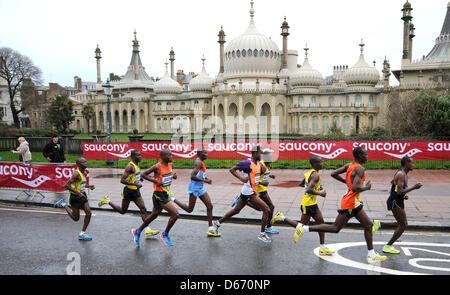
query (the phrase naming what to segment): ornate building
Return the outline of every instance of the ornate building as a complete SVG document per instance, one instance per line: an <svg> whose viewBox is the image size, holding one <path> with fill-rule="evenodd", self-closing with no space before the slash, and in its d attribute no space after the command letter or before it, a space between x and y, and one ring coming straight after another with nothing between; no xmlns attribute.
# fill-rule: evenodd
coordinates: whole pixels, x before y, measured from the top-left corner
<svg viewBox="0 0 450 295"><path fill-rule="evenodd" d="M289 25L285 18L281 26L282 46L281 51L276 42L258 31L255 22L254 2L251 0L250 21L245 32L227 43L223 28L218 34L220 69L216 78L210 77L206 70L204 57L202 70L182 87L175 79L174 70L175 52L170 50L170 75L167 62L165 76L156 81L147 75L141 61L138 41L135 34L131 61L127 71L119 80L111 81L114 88L111 99L112 132L129 132L136 128L140 132L160 133L212 131L222 133L244 132L250 134L278 132L282 134L326 134L333 124L347 134L383 125L386 109L387 93L393 89L389 87L390 63L385 59L381 76L375 67L367 63L364 54L364 44L361 40L359 59L355 48L355 63L353 67L335 65L332 77L323 78L322 74L312 66L314 62L308 59L309 48L305 45L303 66L297 65L298 51L288 49ZM446 72L450 61L448 47L450 21L446 18L443 31L431 53L420 63L408 62L411 58L413 31L411 21L411 6L408 1L403 8L405 25L404 60L401 73L400 86L419 80L436 79L436 73ZM97 47L94 54L97 61L97 87L93 90L87 90L75 95L77 118L72 127L85 130L86 120L81 116L83 105L92 104L95 110L94 128L106 131L106 98L103 92L100 70L101 50ZM448 81L446 74L437 81Z"/></svg>

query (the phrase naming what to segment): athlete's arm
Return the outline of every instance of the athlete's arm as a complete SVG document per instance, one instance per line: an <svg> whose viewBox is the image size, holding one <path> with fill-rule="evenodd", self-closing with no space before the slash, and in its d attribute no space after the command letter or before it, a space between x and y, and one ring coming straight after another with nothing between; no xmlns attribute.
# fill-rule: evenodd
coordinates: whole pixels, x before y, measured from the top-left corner
<svg viewBox="0 0 450 295"><path fill-rule="evenodd" d="M149 175L154 172L154 176L157 177L161 173L159 168L158 165L154 165L142 173L141 177L157 185L157 186L161 186L164 184L155 179L150 177Z"/></svg>
<svg viewBox="0 0 450 295"><path fill-rule="evenodd" d="M360 184L363 177L364 176L365 168L361 167L357 167L354 172L355 173L354 178L352 184L352 191L358 193L366 191L371 189L371 181L368 181L365 186L361 187Z"/></svg>
<svg viewBox="0 0 450 295"><path fill-rule="evenodd" d="M81 181L80 175L78 173L74 173L70 179L69 179L65 185L65 188L71 192L71 193L80 197L84 197L84 195L80 192L79 192L71 187L72 184Z"/></svg>
<svg viewBox="0 0 450 295"><path fill-rule="evenodd" d="M312 173L309 178L309 180L307 190L306 192L311 195L318 195L324 197L326 197L326 191L324 190L320 190L319 192L315 192L314 189L314 188L319 180L319 175L316 173Z"/></svg>
<svg viewBox="0 0 450 295"><path fill-rule="evenodd" d="M238 168L236 167L237 166L233 167L229 170L231 174L240 180L241 182L246 183L248 180L248 178L243 177L237 173Z"/></svg>
<svg viewBox="0 0 450 295"><path fill-rule="evenodd" d="M340 168L339 168L331 173L331 176L337 180L345 184L347 184L345 179L340 176L340 174L346 173L350 164L346 164L346 165Z"/></svg>
<svg viewBox="0 0 450 295"><path fill-rule="evenodd" d="M301 187L305 187L306 181L304 177L303 179L300 183L299 186Z"/></svg>
<svg viewBox="0 0 450 295"><path fill-rule="evenodd" d="M197 181L200 182L206 182L205 179L200 179L202 178L197 177L197 175L201 169L203 165L201 161L200 160L196 160L194 166L194 167L191 173L191 180Z"/></svg>
<svg viewBox="0 0 450 295"><path fill-rule="evenodd" d="M403 189L405 180L405 176L404 172L399 172L394 178L394 182L397 186L397 194L402 195L404 195L414 190L418 189L422 187L422 184L420 183L415 184L413 187L405 189Z"/></svg>
<svg viewBox="0 0 450 295"><path fill-rule="evenodd" d="M135 173L135 169L132 165L128 164L123 174L122 175L121 180L120 182L125 185L136 186L139 188L143 187L141 183L133 183L126 180L129 176L131 174Z"/></svg>

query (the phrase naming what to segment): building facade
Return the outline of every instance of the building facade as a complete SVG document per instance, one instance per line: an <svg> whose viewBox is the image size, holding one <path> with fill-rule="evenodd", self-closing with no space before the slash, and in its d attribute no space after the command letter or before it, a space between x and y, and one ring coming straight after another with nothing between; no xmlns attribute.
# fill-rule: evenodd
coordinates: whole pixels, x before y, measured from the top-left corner
<svg viewBox="0 0 450 295"><path fill-rule="evenodd" d="M142 133L204 132L257 134L266 133L295 134L326 134L333 125L346 134L384 125L388 93L393 89L388 85L391 72L389 62L385 59L382 73L365 61L363 40L359 45L359 56L355 43L355 65L351 67L346 65L334 66L333 75L324 79L321 73L314 68L308 57L309 48L305 45L304 54L288 47L290 29L286 18L281 25L281 50L276 42L258 31L255 20L254 0L251 3L249 24L244 33L227 43L223 28L218 35L220 67L219 73L214 78L207 74L204 57L201 71L182 82L174 72L175 52L170 50L170 74L167 62L165 75L160 79L153 79L147 75L141 61L138 41L135 34L131 61L125 74L110 83L114 86L111 98L112 133L128 133L135 129ZM447 13L442 33L428 57L417 63L411 61L413 31L411 21L411 5L408 1L403 7L405 25L404 46L404 62L399 73L400 87L413 84L433 87L437 84L418 82L436 80L440 83L448 81L447 70L450 60L446 45L449 39L449 22ZM95 117L90 124L97 130L107 132L107 99L102 88L100 66L101 52L97 45L95 56L97 63L97 81L95 89L85 90L74 96L76 116L72 129L86 130L87 123L81 114L83 107L89 103L95 108ZM304 62L298 66L299 54Z"/></svg>

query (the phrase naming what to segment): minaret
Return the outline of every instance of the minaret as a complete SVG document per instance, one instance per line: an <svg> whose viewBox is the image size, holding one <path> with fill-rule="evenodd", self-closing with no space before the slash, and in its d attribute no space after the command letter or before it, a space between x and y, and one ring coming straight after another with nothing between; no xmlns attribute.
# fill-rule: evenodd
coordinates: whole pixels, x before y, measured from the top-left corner
<svg viewBox="0 0 450 295"><path fill-rule="evenodd" d="M410 28L412 17L413 19L411 12L413 10L408 0L404 5L402 10L403 12L403 17L401 18L404 22L403 44L403 51L402 64L411 62L411 55L410 48L412 48L411 41L412 43L412 38L410 38L411 32Z"/></svg>
<svg viewBox="0 0 450 295"><path fill-rule="evenodd" d="M136 36L136 29L134 32L133 49L134 61L134 65L135 75L134 79L137 80L139 79L139 43Z"/></svg>
<svg viewBox="0 0 450 295"><path fill-rule="evenodd" d="M284 17L284 22L283 22L281 27L282 31L281 36L283 36L283 55L281 67L281 70L289 68L288 67L288 43L289 29L290 28L287 21L286 22L286 17Z"/></svg>
<svg viewBox="0 0 450 295"><path fill-rule="evenodd" d="M409 60L412 61L412 53L413 43L413 39L415 36L415 28L412 22L410 23L409 34L409 47L408 52L409 56Z"/></svg>
<svg viewBox="0 0 450 295"><path fill-rule="evenodd" d="M169 58L171 66L171 78L174 79L175 79L174 72L174 68L175 54L172 46L171 49L171 50L169 54Z"/></svg>
<svg viewBox="0 0 450 295"><path fill-rule="evenodd" d="M386 56L383 63L383 69L382 71L384 79L384 86L386 90L389 86L389 81L391 73L390 66L390 64Z"/></svg>
<svg viewBox="0 0 450 295"><path fill-rule="evenodd" d="M221 25L221 30L220 30L218 35L219 39L218 43L220 44L220 68L219 73L222 74L224 73L224 44L226 43L225 38L225 31L224 33L223 28Z"/></svg>
<svg viewBox="0 0 450 295"><path fill-rule="evenodd" d="M95 57L97 65L97 84L101 84L102 83L101 76L100 60L101 58L101 51L97 43L97 48L95 50Z"/></svg>

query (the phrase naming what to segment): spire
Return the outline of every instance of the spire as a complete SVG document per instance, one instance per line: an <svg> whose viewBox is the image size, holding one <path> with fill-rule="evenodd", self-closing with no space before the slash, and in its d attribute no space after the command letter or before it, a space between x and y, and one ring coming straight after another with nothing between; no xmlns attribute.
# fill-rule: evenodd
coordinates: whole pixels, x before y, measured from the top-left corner
<svg viewBox="0 0 450 295"><path fill-rule="evenodd" d="M305 59L309 58L308 57L308 53L309 49L307 43L305 45L304 51L305 49Z"/></svg>
<svg viewBox="0 0 450 295"><path fill-rule="evenodd" d="M250 14L251 20L253 20L255 12L253 5L254 5L254 1L252 0L251 0L250 4L251 4Z"/></svg>
<svg viewBox="0 0 450 295"><path fill-rule="evenodd" d="M361 47L360 52L361 50L361 55L363 55L364 49L365 43L364 45L363 39L361 39L361 43L358 45Z"/></svg>
<svg viewBox="0 0 450 295"><path fill-rule="evenodd" d="M205 72L206 72L205 66L205 62L206 60L204 56L204 53L202 56L202 60L201 58L202 62L202 73Z"/></svg>
<svg viewBox="0 0 450 295"><path fill-rule="evenodd" d="M134 35L133 46L133 52L139 52L139 43L137 39L137 35L136 37L137 33L135 29L134 31Z"/></svg>

